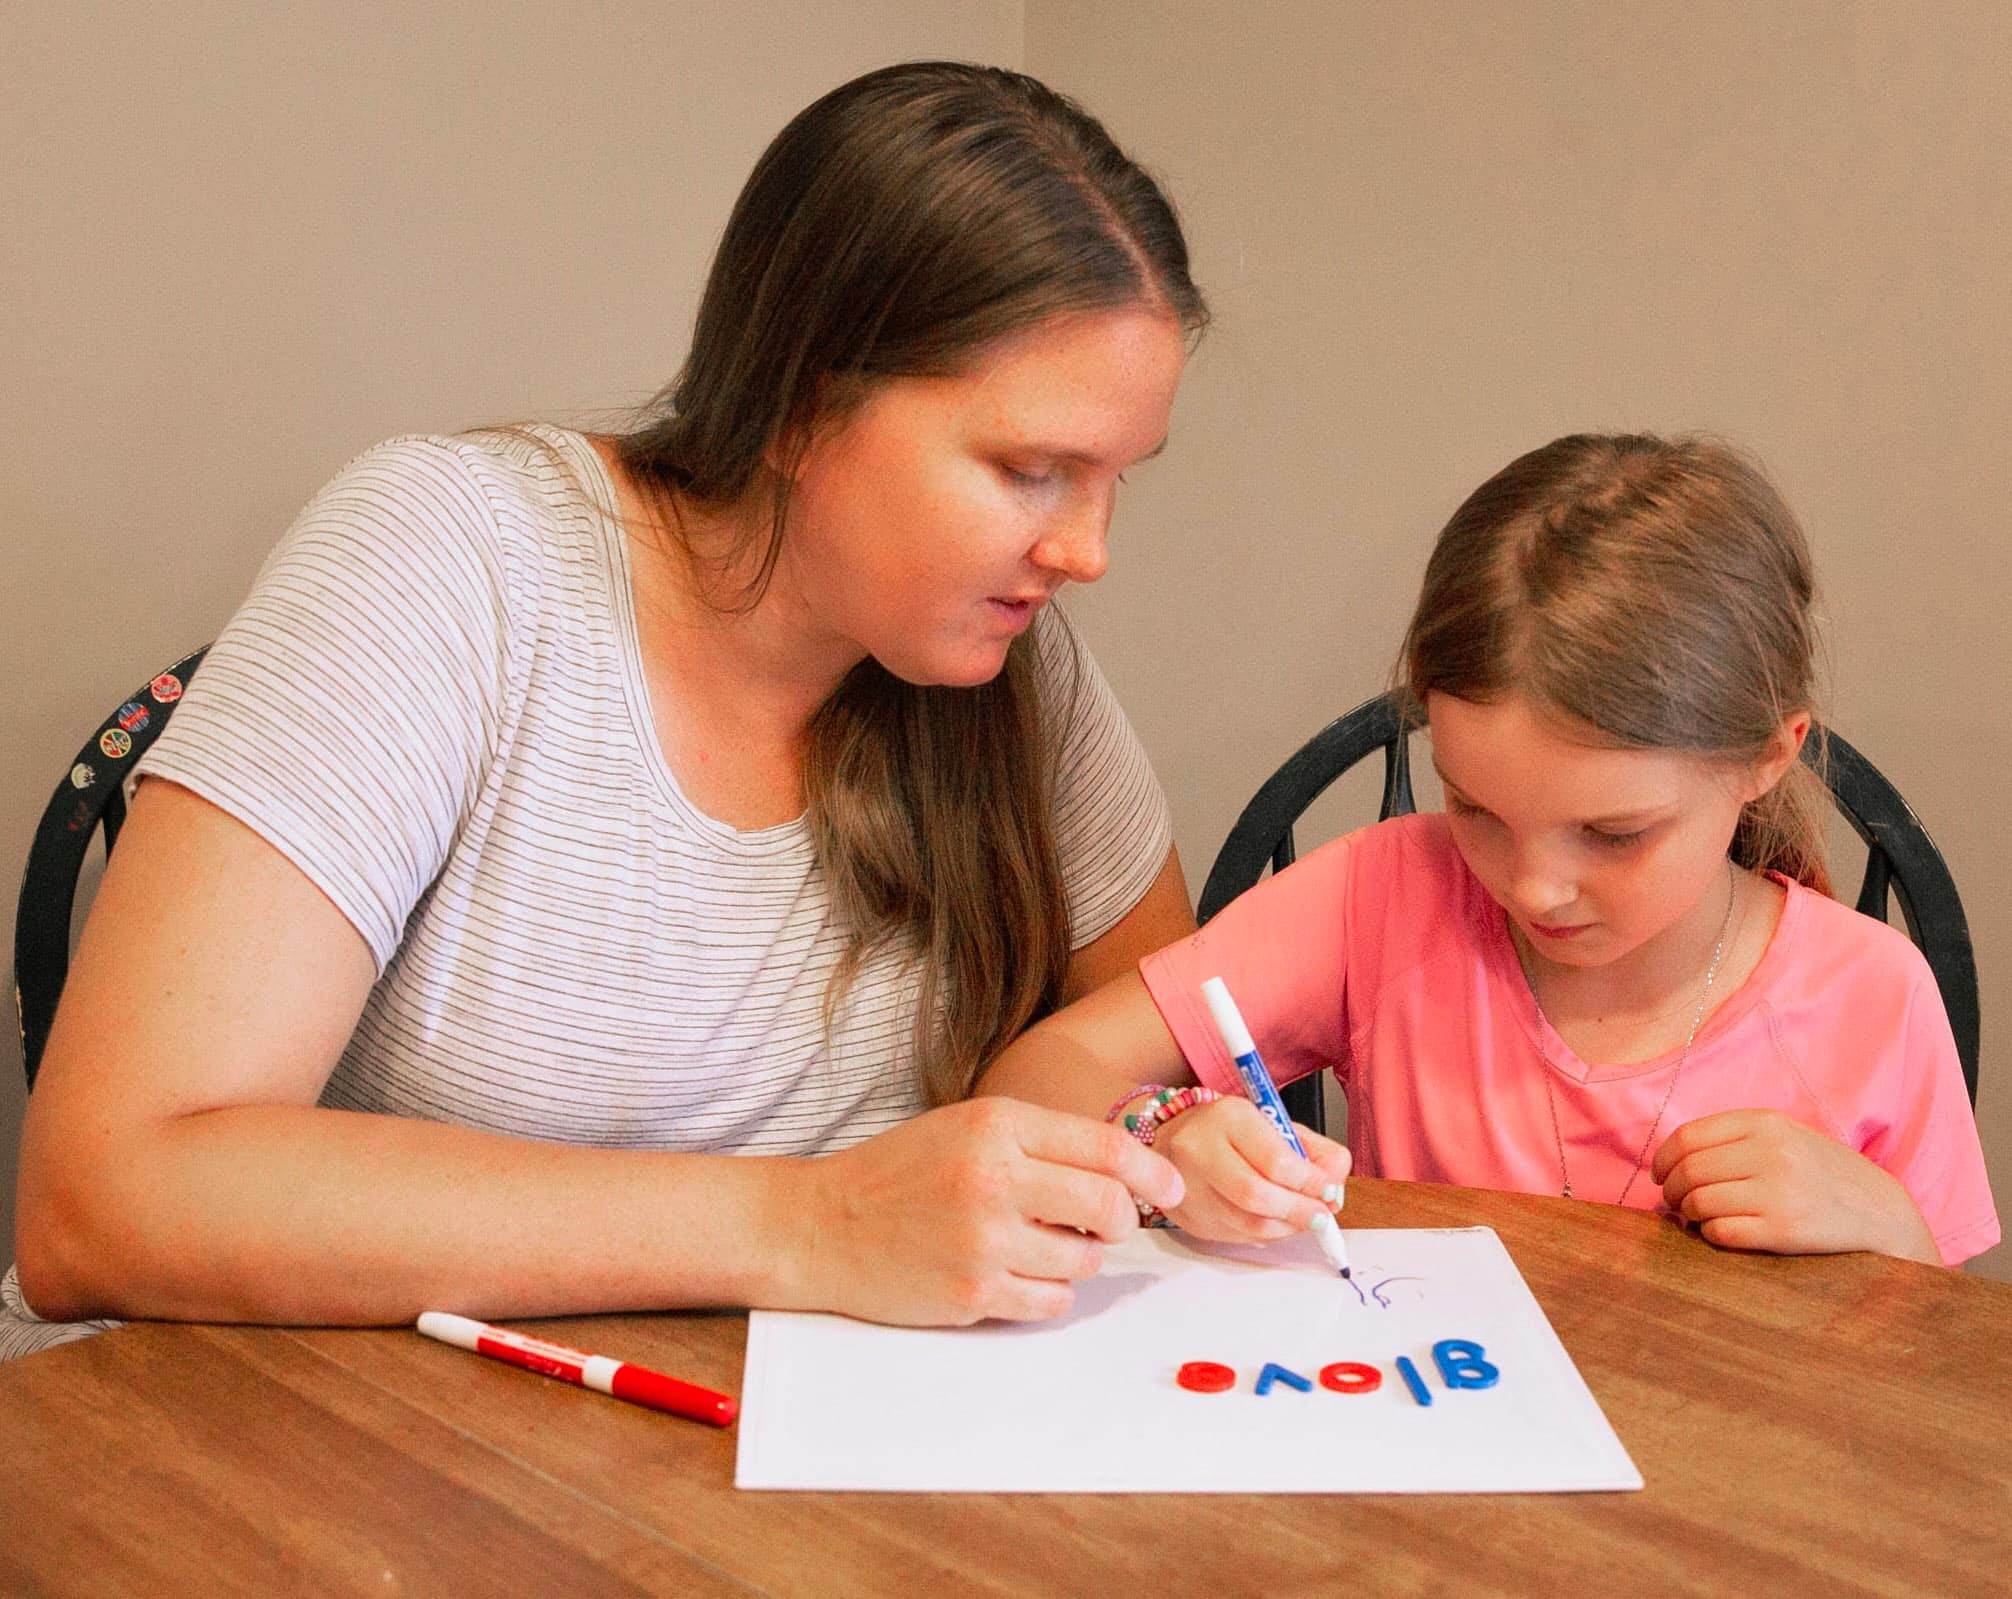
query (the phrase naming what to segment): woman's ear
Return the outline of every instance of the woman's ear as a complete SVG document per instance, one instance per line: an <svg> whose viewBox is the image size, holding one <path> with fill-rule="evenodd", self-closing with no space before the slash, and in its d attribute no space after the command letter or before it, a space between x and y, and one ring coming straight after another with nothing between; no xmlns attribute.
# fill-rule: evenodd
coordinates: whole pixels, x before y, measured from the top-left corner
<svg viewBox="0 0 2012 1599"><path fill-rule="evenodd" d="M772 479L782 479L793 484L800 473L808 448L809 428L799 424L788 426L764 446L762 453L763 468Z"/></svg>
<svg viewBox="0 0 2012 1599"><path fill-rule="evenodd" d="M774 438L763 448L762 463L771 476L794 483L799 479L811 454L821 445L845 429L865 396L865 386L857 380L846 381L829 374L817 379L813 403L807 417L785 421Z"/></svg>
<svg viewBox="0 0 2012 1599"><path fill-rule="evenodd" d="M1812 726L1813 718L1809 711L1803 709L1784 717L1771 736L1761 756L1750 769L1745 802L1750 803L1771 791L1798 759Z"/></svg>

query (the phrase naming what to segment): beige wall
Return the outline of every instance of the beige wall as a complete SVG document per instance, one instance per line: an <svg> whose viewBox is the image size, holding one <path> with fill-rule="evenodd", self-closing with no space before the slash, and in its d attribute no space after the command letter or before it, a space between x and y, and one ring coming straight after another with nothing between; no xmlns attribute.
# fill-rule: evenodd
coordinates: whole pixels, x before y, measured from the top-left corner
<svg viewBox="0 0 2012 1599"><path fill-rule="evenodd" d="M1684 3L1072 4L1028 4L1027 66L1091 104L1158 166L1180 200L1218 321L1183 390L1168 456L1138 477L1118 529L1109 579L1074 607L1171 790L1193 887L1254 784L1324 719L1383 684L1432 533L1468 490L1523 449L1577 427L1714 428L1760 452L1810 526L1829 589L1836 723L1897 780L1948 855L1978 942L1986 1033L1979 1115L2001 1207L2012 1205L2012 1069L1996 1044L2012 1015L2012 855L2005 848L2012 735L2004 606L2012 572L2003 514L2012 497L2012 146L2001 65L2012 53L2012 11L1998 4ZM2000 1247L1984 1269L2012 1277L2012 1252Z"/></svg>
<svg viewBox="0 0 2012 1599"><path fill-rule="evenodd" d="M1076 605L1170 788L1193 885L1254 782L1326 716L1381 683L1430 532L1470 486L1521 449L1572 426L1715 426L1760 450L1811 524L1830 583L1838 721L1899 779L1951 857L1979 941L1989 1041L2012 1006L2012 870L1995 844L2007 803L1986 775L2012 765L1998 609L2012 564L1991 517L2011 496L2008 142L1994 66L2012 47L2012 17L1993 5L1311 5L1074 3L610 4L405 9L318 5L27 8L0 56L0 134L13 186L0 243L7 452L0 462L9 694L0 698L0 861L19 862L50 786L95 718L163 661L213 634L293 510L349 453L386 434L530 413L573 418L639 400L675 367L709 246L755 152L792 109L858 69L922 53L1020 62L1080 95L1171 180L1221 318L1191 376L1168 457L1140 475L1121 519L1112 580ZM12 1031L0 1045L0 1253L8 1246L20 1081ZM2012 1170L2012 1095L1988 1056L1980 1113L2002 1197Z"/></svg>

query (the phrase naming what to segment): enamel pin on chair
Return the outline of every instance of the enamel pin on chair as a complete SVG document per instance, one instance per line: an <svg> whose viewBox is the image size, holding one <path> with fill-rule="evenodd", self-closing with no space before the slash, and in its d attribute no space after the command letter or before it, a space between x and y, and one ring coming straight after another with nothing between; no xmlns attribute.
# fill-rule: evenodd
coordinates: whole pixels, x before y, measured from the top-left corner
<svg viewBox="0 0 2012 1599"><path fill-rule="evenodd" d="M125 817L129 776L143 753L160 734L206 652L207 646L184 657L143 685L99 725L56 786L32 841L17 906L14 954L15 992L27 1079L31 1090L69 968L71 927L77 886L93 838L101 832L108 859Z"/></svg>

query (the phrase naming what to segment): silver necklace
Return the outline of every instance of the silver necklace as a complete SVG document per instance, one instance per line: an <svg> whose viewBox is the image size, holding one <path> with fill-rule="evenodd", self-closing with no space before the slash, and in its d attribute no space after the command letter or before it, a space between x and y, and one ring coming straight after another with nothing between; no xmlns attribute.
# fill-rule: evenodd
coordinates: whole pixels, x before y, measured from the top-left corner
<svg viewBox="0 0 2012 1599"><path fill-rule="evenodd" d="M1728 902L1691 1024L1678 1061L1628 1179L1616 1203L1624 1204L1642 1171L1702 1023L1717 972L1723 956L1737 896L1735 868L1728 857ZM1561 1177L1561 1196L1570 1200L1574 1196L1560 1129L1552 1077L1554 1068L1547 1052L1540 1043L1540 1057ZM1533 984L1529 984L1531 996L1540 1018L1549 1026ZM1526 968L1526 984L1530 981Z"/></svg>

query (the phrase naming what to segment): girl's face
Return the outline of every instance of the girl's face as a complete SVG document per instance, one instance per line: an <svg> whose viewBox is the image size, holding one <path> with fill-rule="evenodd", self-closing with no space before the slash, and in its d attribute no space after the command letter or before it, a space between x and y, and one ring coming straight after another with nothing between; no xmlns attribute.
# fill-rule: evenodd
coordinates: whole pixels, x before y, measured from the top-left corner
<svg viewBox="0 0 2012 1599"><path fill-rule="evenodd" d="M825 648L842 670L867 653L911 683L968 686L987 682L1002 669L1008 647L1066 581L1093 582L1106 568L1105 538L1122 472L1162 447L1186 352L1178 323L1143 309L1062 316L997 342L959 376L882 381L837 428L813 442L796 474L777 579L813 647Z"/></svg>
<svg viewBox="0 0 2012 1599"><path fill-rule="evenodd" d="M1782 729L1780 746L1753 768L1730 768L1689 752L1608 748L1595 744L1592 730L1514 696L1492 703L1475 703L1436 691L1426 696L1434 763L1443 783L1452 837L1470 869L1506 913L1537 960L1589 969L1672 951L1684 957L1709 942L1726 909L1726 854L1743 804L1772 787L1798 752L1807 718L1791 718Z"/></svg>

